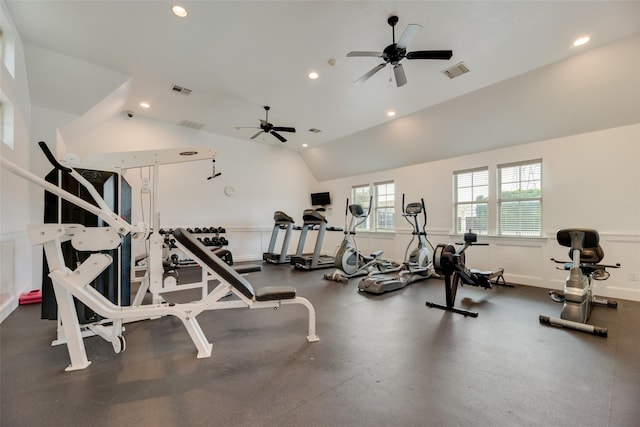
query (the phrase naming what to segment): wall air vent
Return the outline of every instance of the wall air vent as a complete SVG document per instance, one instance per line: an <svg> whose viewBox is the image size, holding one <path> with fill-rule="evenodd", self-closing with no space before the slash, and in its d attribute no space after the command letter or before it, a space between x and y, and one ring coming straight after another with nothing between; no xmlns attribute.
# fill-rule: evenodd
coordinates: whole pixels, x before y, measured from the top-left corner
<svg viewBox="0 0 640 427"><path fill-rule="evenodd" d="M451 67L441 71L444 74L451 79L455 78L463 74L469 73L470 69L462 62L459 63Z"/></svg>
<svg viewBox="0 0 640 427"><path fill-rule="evenodd" d="M173 92L179 93L185 95L189 95L192 91L193 90L182 87L178 85L172 85L171 90Z"/></svg>
<svg viewBox="0 0 640 427"><path fill-rule="evenodd" d="M177 124L180 126L186 127L188 128L197 130L201 130L205 125L203 124L187 120L183 120Z"/></svg>
<svg viewBox="0 0 640 427"><path fill-rule="evenodd" d="M322 131L319 129L315 128L311 128L310 130L309 128L309 132L315 133L319 133Z"/></svg>

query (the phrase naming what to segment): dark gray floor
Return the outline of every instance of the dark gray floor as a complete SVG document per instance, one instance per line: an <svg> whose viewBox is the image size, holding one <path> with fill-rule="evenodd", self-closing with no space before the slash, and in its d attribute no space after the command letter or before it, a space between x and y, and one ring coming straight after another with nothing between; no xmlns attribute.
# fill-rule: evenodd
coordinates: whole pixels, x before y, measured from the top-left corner
<svg viewBox="0 0 640 427"><path fill-rule="evenodd" d="M609 327L609 337L605 339L582 333L540 326L538 314L558 315L562 305L550 301L545 289L520 286L485 291L467 286L459 290L458 305L476 308L480 316L472 318L425 307L425 301L444 301L444 282L433 278L387 295L369 296L357 293L357 278L346 284L323 281L323 271L297 273L284 266L265 265L263 271L247 276L255 287L279 284L293 285L316 306L319 343L306 343L306 309L296 306L256 310L225 310L205 312L197 318L214 347L211 358L197 360L193 344L179 321L170 317L126 325L127 351L115 355L109 343L95 337L84 340L91 365L83 371L64 372L69 362L65 346L50 347L55 334L55 322L39 319L39 305L20 307L1 324L1 403L0 422L2 426L205 426L473 426L640 426L640 302L619 301L618 310L595 308L591 323Z"/></svg>

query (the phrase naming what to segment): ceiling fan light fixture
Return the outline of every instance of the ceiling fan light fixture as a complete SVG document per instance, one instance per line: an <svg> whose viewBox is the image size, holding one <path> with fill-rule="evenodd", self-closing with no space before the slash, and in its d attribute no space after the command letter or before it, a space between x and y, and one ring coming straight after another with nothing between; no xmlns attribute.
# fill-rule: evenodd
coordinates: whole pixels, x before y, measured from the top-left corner
<svg viewBox="0 0 640 427"><path fill-rule="evenodd" d="M401 61L406 58L408 60L450 60L453 55L453 50L428 50L407 52L408 45L422 27L420 24L409 24L396 42L395 35L395 27L399 20L397 16L393 15L388 18L387 22L392 28L392 44L388 45L382 52L376 51L352 51L347 53L347 57L374 57L379 58L383 61L377 65L364 75L354 82L354 86L358 86L378 72L388 64L392 66L396 82L396 87L403 87L407 82L406 76Z"/></svg>
<svg viewBox="0 0 640 427"><path fill-rule="evenodd" d="M188 11L182 6L176 4L171 7L171 10L174 15L178 17L183 18L187 17L188 13Z"/></svg>

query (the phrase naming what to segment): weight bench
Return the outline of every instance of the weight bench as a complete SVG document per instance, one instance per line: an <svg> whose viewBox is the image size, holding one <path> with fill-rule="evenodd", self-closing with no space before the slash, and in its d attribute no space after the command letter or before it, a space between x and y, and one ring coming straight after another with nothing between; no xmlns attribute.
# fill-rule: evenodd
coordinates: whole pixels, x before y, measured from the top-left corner
<svg viewBox="0 0 640 427"><path fill-rule="evenodd" d="M80 300L105 320L94 324L84 325L95 334L111 343L115 352L119 353L127 349L123 333L123 321L151 319L169 315L180 319L197 349L197 358L203 358L211 356L212 346L208 341L197 320L199 314L207 310L238 308L278 308L282 305L302 304L308 309L308 342L314 342L320 340L315 332L315 310L307 299L296 296L295 288L283 286L266 287L256 292L248 281L182 228L176 231L176 243L196 260L209 275L207 279L217 279L220 283L201 300L183 304L150 304L124 307L115 305L91 286L94 279L112 263L112 258L107 254L95 252L73 271L65 267L60 244L68 240L89 247L76 249L95 251L105 241L110 241L114 249L119 243L119 235L110 227L87 228L72 224L44 224L29 227L29 236L32 244L43 244L56 297L61 324L71 362L66 371L84 369L91 363L87 358L86 352L73 298ZM225 300L229 293L237 296L236 300Z"/></svg>

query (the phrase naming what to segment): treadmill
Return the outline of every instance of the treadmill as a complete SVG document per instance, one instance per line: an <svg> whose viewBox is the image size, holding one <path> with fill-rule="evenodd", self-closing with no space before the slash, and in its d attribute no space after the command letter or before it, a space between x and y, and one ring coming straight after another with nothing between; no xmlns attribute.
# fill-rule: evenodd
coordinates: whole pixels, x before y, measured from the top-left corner
<svg viewBox="0 0 640 427"><path fill-rule="evenodd" d="M333 267L335 260L334 256L321 255L321 249L326 230L337 231L342 231L342 228L332 227L327 227L327 220L321 213L314 209L306 209L303 214L303 224L297 249L295 255L291 257L290 264L299 270L314 270ZM315 227L319 227L313 254L302 254L304 247L307 233L309 229L315 229Z"/></svg>
<svg viewBox="0 0 640 427"><path fill-rule="evenodd" d="M291 256L287 254L294 224L294 219L281 211L276 211L274 214L274 219L275 223L272 232L271 238L267 252L263 253L263 260L268 263L275 264L289 264L291 260ZM280 253L274 252L277 239L280 230L286 230Z"/></svg>

